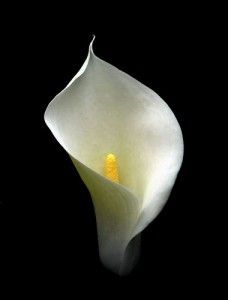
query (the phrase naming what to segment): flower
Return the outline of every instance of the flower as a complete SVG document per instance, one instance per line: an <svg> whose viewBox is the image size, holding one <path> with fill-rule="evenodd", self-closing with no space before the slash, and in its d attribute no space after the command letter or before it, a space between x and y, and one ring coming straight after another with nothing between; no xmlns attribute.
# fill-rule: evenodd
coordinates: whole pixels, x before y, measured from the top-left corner
<svg viewBox="0 0 228 300"><path fill-rule="evenodd" d="M99 253L102 263L109 269L121 275L129 273L135 264L139 255L140 239L140 233L159 213L167 201L183 159L183 141L181 129L173 113L166 103L153 91L125 73L97 57L94 53L92 48L93 40L89 47L89 53L82 67L66 88L57 95L49 104L45 113L45 122L57 140L70 156L75 166L91 195L95 210L98 235Z"/></svg>

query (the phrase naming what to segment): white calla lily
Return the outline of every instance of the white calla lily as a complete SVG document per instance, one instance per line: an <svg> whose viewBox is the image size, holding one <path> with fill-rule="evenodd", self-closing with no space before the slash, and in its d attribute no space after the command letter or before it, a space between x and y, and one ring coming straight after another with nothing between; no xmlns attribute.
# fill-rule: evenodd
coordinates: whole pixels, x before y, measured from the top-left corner
<svg viewBox="0 0 228 300"><path fill-rule="evenodd" d="M71 157L75 166L91 195L95 210L97 225L100 258L104 265L111 270L119 274L126 274L131 270L137 260L140 243L140 233L160 212L167 200L181 165L183 157L183 141L181 129L173 113L165 102L153 91L125 73L97 57L93 52L91 43L89 49L88 57L80 70L64 90L57 95L49 104L45 113L45 121L57 140ZM104 171L106 156L111 153L115 154L118 165L119 182L115 182L107 178Z"/></svg>

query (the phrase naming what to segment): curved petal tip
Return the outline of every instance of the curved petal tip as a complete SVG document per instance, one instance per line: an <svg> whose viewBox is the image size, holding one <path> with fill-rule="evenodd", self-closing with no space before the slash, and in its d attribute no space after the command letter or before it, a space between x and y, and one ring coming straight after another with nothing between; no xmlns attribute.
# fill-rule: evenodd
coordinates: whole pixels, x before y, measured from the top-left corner
<svg viewBox="0 0 228 300"><path fill-rule="evenodd" d="M91 43L90 41L89 50L92 54L94 54L93 49L93 44L96 37L93 33L93 37Z"/></svg>

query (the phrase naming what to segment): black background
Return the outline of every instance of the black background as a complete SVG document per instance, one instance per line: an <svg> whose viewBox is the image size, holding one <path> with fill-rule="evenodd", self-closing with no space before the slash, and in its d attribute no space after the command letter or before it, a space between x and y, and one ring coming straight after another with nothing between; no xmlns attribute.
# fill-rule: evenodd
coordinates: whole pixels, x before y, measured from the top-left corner
<svg viewBox="0 0 228 300"><path fill-rule="evenodd" d="M202 120L205 102L209 100L202 96L206 85L203 73L207 67L208 35L211 35L211 28L206 17L206 12L197 7L150 7L131 5L123 10L123 6L98 7L94 8L88 4L87 10L77 7L60 5L57 9L56 4L49 8L43 6L25 7L23 14L17 15L17 8L7 21L15 26L7 26L4 45L8 84L6 102L12 126L5 138L7 146L7 169L5 177L9 183L6 188L7 192L1 201L2 231L6 239L2 246L5 251L2 259L6 266L5 280L12 283L12 290L50 295L57 295L61 293L66 298L68 293L76 297L81 290L86 294L91 291L94 296L127 295L150 295L152 299L155 294L179 295L184 298L195 293L198 288L203 292L211 288L209 281L213 273L211 260L208 253L208 230L212 234L205 209L210 204L204 192L205 186L203 170L206 156L202 146L208 141L204 130L206 121ZM87 55L88 46L95 33L94 53L129 74L154 90L166 101L175 114L183 131L185 147L184 161L171 195L165 207L158 217L143 231L141 259L134 271L129 276L121 278L104 269L99 260L97 242L95 217L90 196L66 153L56 141L44 122L43 117L47 105L57 93L61 91L80 68Z"/></svg>

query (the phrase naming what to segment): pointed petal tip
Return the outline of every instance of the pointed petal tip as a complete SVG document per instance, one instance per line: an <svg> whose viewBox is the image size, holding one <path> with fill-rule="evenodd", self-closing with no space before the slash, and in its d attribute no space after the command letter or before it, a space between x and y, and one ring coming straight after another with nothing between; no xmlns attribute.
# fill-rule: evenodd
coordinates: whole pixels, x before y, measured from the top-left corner
<svg viewBox="0 0 228 300"><path fill-rule="evenodd" d="M93 48L93 44L96 37L94 33L92 39L92 41L90 43L89 48L89 52L93 54L94 56Z"/></svg>

